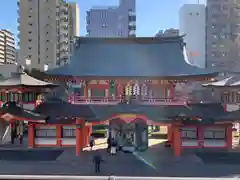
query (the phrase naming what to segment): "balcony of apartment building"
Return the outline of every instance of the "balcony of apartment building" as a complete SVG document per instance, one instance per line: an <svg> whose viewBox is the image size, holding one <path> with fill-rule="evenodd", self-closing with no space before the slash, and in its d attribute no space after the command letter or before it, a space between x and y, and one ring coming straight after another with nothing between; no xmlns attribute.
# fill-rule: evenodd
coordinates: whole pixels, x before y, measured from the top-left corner
<svg viewBox="0 0 240 180"><path fill-rule="evenodd" d="M62 5L60 8L60 14L63 15L68 15L68 10L69 10L67 5Z"/></svg>
<svg viewBox="0 0 240 180"><path fill-rule="evenodd" d="M60 26L60 30L61 28L60 32L61 30L68 31L68 27L69 28L67 23L61 23Z"/></svg>
<svg viewBox="0 0 240 180"><path fill-rule="evenodd" d="M129 34L128 32L129 36L136 36L136 31L134 30L129 30Z"/></svg>
<svg viewBox="0 0 240 180"><path fill-rule="evenodd" d="M64 43L68 44L69 37L67 33L62 33L64 34L60 34L59 39L60 42L66 42Z"/></svg>
<svg viewBox="0 0 240 180"><path fill-rule="evenodd" d="M68 16L64 15L60 17L60 20L59 18L61 25L63 23L67 23L68 25L69 21L69 20Z"/></svg>

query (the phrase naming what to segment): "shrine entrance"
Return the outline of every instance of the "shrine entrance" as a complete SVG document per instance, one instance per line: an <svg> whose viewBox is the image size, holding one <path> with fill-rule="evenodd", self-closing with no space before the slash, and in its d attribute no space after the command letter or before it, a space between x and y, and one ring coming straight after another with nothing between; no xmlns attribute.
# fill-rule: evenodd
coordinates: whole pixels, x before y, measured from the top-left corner
<svg viewBox="0 0 240 180"><path fill-rule="evenodd" d="M135 114L124 114L113 117L110 121L109 119L109 137L115 139L120 147L123 151L130 151L128 152L141 151L146 150L148 146L148 122L147 124L148 119L146 117L142 118L143 117L139 118L139 116Z"/></svg>

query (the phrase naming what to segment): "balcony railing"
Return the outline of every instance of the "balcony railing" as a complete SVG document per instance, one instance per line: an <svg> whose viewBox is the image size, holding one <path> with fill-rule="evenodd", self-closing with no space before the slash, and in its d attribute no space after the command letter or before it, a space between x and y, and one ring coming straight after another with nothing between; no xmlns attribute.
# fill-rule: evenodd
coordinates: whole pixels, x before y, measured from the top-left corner
<svg viewBox="0 0 240 180"><path fill-rule="evenodd" d="M104 97L100 97L94 96L88 97L76 95L73 95L69 97L69 101L72 103L77 104L116 104L120 103L127 102L125 97L120 96ZM131 97L129 102L135 102L139 104L146 105L183 105L187 103L187 99L183 98L170 98L172 99L167 98L149 97L138 97L132 96L134 97Z"/></svg>

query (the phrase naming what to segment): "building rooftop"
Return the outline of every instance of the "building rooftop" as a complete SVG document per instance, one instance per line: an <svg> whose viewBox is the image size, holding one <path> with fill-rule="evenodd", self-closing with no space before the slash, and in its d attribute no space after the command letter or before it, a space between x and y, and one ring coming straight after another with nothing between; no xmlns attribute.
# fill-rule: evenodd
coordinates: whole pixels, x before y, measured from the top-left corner
<svg viewBox="0 0 240 180"><path fill-rule="evenodd" d="M50 75L63 75L85 77L93 78L97 77L110 78L118 77L123 78L156 78L163 77L170 78L178 76L216 76L217 73L204 69L189 65L185 60L185 57L183 51L184 44L181 37L177 36L177 37L132 38L91 38L81 37L78 42L76 51L71 60L71 64L66 66L51 70L47 73Z"/></svg>
<svg viewBox="0 0 240 180"><path fill-rule="evenodd" d="M0 81L0 88L13 87L23 86L40 87L56 87L57 85L43 81L37 79L30 76L25 73L16 73L11 77L9 77L4 79Z"/></svg>
<svg viewBox="0 0 240 180"><path fill-rule="evenodd" d="M209 83L203 84L203 87L240 87L240 74L236 74L238 75L230 75L222 77L219 77L217 81Z"/></svg>

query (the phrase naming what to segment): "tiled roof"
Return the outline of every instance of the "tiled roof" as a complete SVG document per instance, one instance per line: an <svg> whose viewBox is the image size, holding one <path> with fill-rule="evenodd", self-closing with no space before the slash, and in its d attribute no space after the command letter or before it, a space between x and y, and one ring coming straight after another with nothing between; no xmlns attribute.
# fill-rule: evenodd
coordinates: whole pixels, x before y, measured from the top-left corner
<svg viewBox="0 0 240 180"><path fill-rule="evenodd" d="M222 77L216 81L214 82L203 84L204 87L240 87L240 76L239 74L237 75L231 75Z"/></svg>
<svg viewBox="0 0 240 180"><path fill-rule="evenodd" d="M21 86L25 86L42 87L53 87L57 86L57 85L43 81L37 79L30 76L25 73L18 73L20 74L16 74L12 77L7 78L0 81L0 88L3 87Z"/></svg>
<svg viewBox="0 0 240 180"><path fill-rule="evenodd" d="M4 104L2 108L0 108L0 113L3 117L6 113L7 114L11 116L16 118L13 119L18 120L18 118L23 119L25 119L27 121L34 121L43 123L44 122L48 119L48 116L28 110L22 108L17 106L15 102L9 102Z"/></svg>
<svg viewBox="0 0 240 180"><path fill-rule="evenodd" d="M48 123L53 123L50 121L56 121L56 119L64 120L64 118L67 122L69 119L73 119L75 121L76 117L77 118L85 120L96 120L95 115L89 107L88 105L76 105L64 102L52 102L47 103L43 103L38 106L35 111L35 112L44 114L49 117L49 119Z"/></svg>
<svg viewBox="0 0 240 180"><path fill-rule="evenodd" d="M184 58L182 37L172 37L158 38L153 38L80 38L79 42L79 46L76 50L70 64L56 69L50 70L47 74L54 75L68 75L84 77L124 77L128 78L132 77L147 78L186 76L200 76L198 75L207 76L215 76L218 74L211 71L192 66L186 62Z"/></svg>

